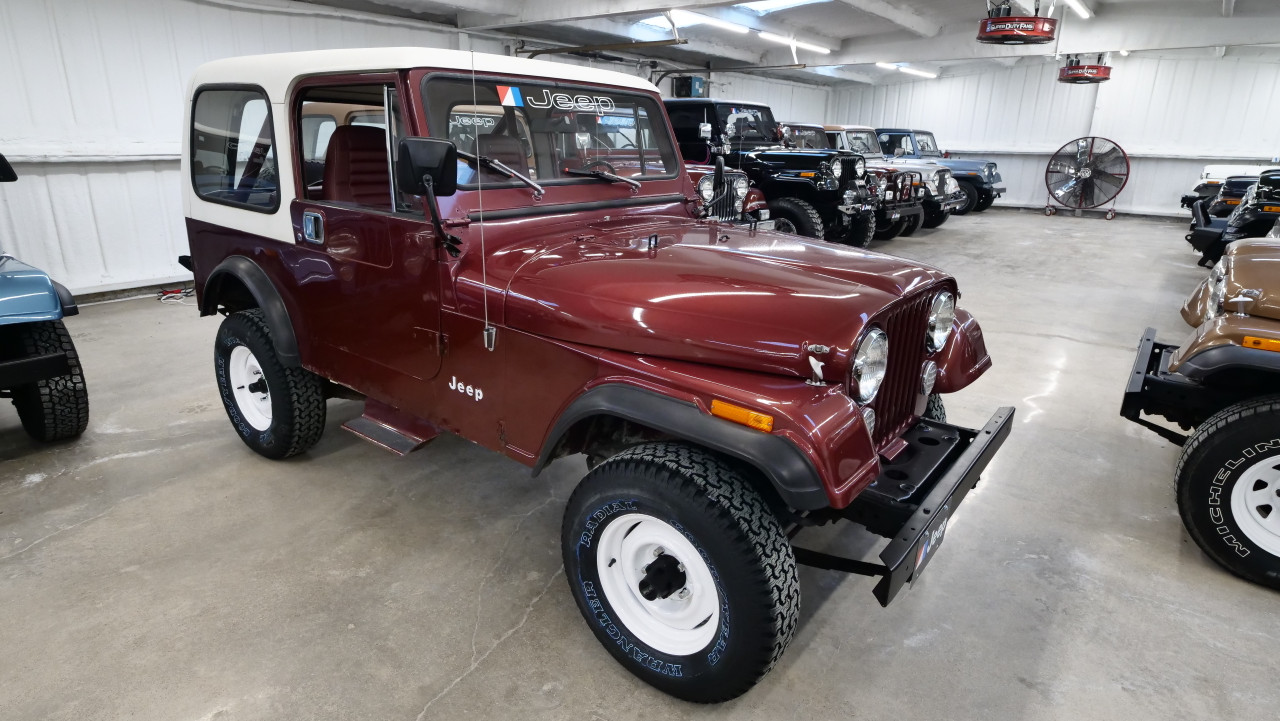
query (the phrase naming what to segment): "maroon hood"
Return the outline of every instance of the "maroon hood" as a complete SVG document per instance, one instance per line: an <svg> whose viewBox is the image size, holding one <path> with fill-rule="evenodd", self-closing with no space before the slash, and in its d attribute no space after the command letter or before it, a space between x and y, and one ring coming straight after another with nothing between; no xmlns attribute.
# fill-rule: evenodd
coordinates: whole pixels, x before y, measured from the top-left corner
<svg viewBox="0 0 1280 721"><path fill-rule="evenodd" d="M546 337L633 353L767 372L808 377L811 373L803 350L812 343L836 348L835 361L842 365L867 320L904 295L949 279L943 272L908 260L791 235L667 217L640 221L601 222L578 228L571 240L562 235L529 239L522 244L529 259L515 270L509 282L505 318L508 326Z"/></svg>

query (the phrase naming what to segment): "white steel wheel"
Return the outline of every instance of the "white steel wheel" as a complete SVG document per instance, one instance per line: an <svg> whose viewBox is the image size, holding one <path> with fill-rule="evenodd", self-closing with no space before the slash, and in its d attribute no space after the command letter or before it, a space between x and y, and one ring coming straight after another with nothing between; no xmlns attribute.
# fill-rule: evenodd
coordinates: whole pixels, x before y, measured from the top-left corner
<svg viewBox="0 0 1280 721"><path fill-rule="evenodd" d="M1231 491L1231 508L1234 518L1242 533L1252 542L1270 554L1280 557L1280 475L1275 456L1252 464L1240 477Z"/></svg>
<svg viewBox="0 0 1280 721"><path fill-rule="evenodd" d="M707 648L719 629L720 600L715 581L707 564L689 540L673 526L652 516L636 513L621 517L604 529L596 552L602 591L622 623L644 643L659 651L676 656L686 656Z"/></svg>
<svg viewBox="0 0 1280 721"><path fill-rule="evenodd" d="M272 420L272 407L270 391L260 363L254 354L246 346L238 345L231 351L228 369L235 401L245 420L256 430L265 431L270 428Z"/></svg>

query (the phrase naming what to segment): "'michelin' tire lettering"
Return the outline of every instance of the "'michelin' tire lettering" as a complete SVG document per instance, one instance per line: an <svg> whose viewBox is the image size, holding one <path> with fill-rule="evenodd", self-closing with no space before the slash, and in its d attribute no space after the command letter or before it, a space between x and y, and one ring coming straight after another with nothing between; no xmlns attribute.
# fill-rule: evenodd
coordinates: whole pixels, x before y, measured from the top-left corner
<svg viewBox="0 0 1280 721"><path fill-rule="evenodd" d="M1179 511L1188 533L1211 559L1241 578L1280 590L1280 555L1271 552L1251 538L1245 528L1252 528L1255 535L1265 532L1248 519L1237 518L1232 500L1239 484L1258 483L1256 476L1245 476L1261 462L1269 468L1271 460L1280 468L1280 397L1273 396L1245 402L1224 409L1201 424L1185 445L1175 473ZM1275 507L1280 513L1280 496Z"/></svg>

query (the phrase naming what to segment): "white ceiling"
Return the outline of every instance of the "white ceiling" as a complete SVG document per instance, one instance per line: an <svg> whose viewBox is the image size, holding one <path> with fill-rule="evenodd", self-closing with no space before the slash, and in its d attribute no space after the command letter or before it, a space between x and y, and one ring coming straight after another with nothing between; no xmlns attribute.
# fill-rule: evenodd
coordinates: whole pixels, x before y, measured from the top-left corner
<svg viewBox="0 0 1280 721"><path fill-rule="evenodd" d="M742 4L720 0L684 0L678 4L662 0L305 0L318 4L418 18L474 32L524 38L528 48L612 44L673 39L672 29L639 22L673 9L687 13L676 20L710 18L752 29L743 35L707 22L679 28L680 45L609 49L605 55L659 60L664 68L806 64L805 68L761 71L776 77L831 84L846 82L882 83L913 79L896 71L877 68L875 62L901 63L928 71L945 73L988 63L1044 62L1033 57L1075 52L1092 53L1125 49L1140 54L1180 53L1280 57L1276 47L1248 47L1280 42L1280 3L1275 0L1081 0L1093 15L1085 21L1059 0L1053 16L1062 18L1057 44L1018 47L981 45L974 40L978 22L985 17L985 0L821 0L760 15ZM762 31L830 49L827 54L792 48L760 37ZM1028 15L1035 0L1013 0Z"/></svg>

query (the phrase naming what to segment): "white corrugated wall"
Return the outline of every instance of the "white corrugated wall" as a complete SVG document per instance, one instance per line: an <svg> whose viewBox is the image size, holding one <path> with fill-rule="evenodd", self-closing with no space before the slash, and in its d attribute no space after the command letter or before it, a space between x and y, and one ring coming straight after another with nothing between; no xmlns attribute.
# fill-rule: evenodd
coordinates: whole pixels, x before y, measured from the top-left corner
<svg viewBox="0 0 1280 721"><path fill-rule="evenodd" d="M344 13L321 6L271 0L0 0L0 121L0 151L14 162L20 182L0 186L0 249L44 269L78 293L142 286L190 277L175 261L187 249L179 191L178 157L186 82L196 67L207 60L238 55L330 48L413 45L457 48L467 40L447 29L389 17ZM772 101L780 114L824 115L831 90L741 76L723 76L715 91L744 99ZM479 51L502 52L501 41L473 37L470 47ZM608 69L639 72L627 65L605 64ZM552 55L545 59L585 63Z"/></svg>
<svg viewBox="0 0 1280 721"><path fill-rule="evenodd" d="M880 86L852 86L838 90L833 105L840 121L878 126L910 126L934 131L941 146L957 157L986 157L998 163L1009 192L1002 204L1036 207L1046 204L1044 169L1052 153L1073 138L1090 135L1106 136L1121 145L1131 156L1132 178L1115 205L1122 212L1180 215L1179 197L1191 189L1205 164L1221 162L1267 162L1280 151L1280 127L1272 121L1280 107L1280 98L1274 92L1280 82L1280 64L1233 58L1165 59L1114 56L1112 80L1097 86L1058 84L1056 64L1047 61L937 79ZM1233 93L1249 93L1249 103L1231 104Z"/></svg>

